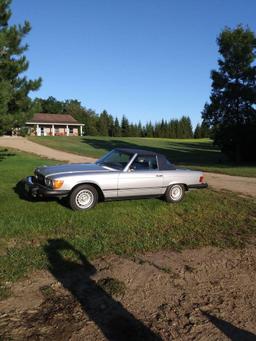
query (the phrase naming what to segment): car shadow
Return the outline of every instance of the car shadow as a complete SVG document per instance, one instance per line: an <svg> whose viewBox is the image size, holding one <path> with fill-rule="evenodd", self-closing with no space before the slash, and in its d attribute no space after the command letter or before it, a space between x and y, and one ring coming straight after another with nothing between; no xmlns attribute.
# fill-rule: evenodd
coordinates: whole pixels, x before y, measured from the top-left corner
<svg viewBox="0 0 256 341"><path fill-rule="evenodd" d="M134 315L127 311L121 303L117 301L91 278L97 271L94 266L90 263L82 253L76 249L68 242L62 239L48 240L48 243L43 247L48 259L48 269L52 274L73 296L80 304L83 310L87 315L98 327L107 339L113 341L132 341L153 340L158 341L162 340L160 336L156 334L140 321L136 319ZM67 254L69 255L69 259L67 259ZM78 261L73 261L74 258Z"/></svg>
<svg viewBox="0 0 256 341"><path fill-rule="evenodd" d="M252 333L242 329L236 327L230 323L224 320L218 318L204 311L203 315L207 317L210 322L231 340L234 341L255 341L256 339L256 335Z"/></svg>

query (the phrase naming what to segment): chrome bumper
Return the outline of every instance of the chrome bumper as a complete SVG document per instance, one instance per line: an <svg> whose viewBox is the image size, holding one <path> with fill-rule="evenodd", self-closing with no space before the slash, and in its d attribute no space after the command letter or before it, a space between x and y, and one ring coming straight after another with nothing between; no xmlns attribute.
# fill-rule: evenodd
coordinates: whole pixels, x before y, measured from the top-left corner
<svg viewBox="0 0 256 341"><path fill-rule="evenodd" d="M36 182L36 180L34 176L29 176L23 180L24 182L24 189L26 193L33 197L63 197L68 196L69 192L69 191L58 190L54 190L45 186L42 185Z"/></svg>

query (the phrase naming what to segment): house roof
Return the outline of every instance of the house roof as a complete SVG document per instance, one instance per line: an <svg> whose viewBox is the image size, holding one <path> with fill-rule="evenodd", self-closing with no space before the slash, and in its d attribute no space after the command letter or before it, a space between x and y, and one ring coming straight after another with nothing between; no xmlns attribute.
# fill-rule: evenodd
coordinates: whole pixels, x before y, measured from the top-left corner
<svg viewBox="0 0 256 341"><path fill-rule="evenodd" d="M76 120L70 115L66 114L55 114L41 113L37 113L26 123L53 123L58 124L56 123L63 124L74 124L83 125L80 123Z"/></svg>

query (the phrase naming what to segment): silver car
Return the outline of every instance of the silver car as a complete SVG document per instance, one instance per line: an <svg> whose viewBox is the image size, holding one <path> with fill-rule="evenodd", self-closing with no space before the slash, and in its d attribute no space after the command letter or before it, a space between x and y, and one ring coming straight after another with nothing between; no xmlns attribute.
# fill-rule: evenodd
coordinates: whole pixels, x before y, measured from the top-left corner
<svg viewBox="0 0 256 341"><path fill-rule="evenodd" d="M122 148L115 148L93 164L88 163L80 164L68 164L52 166L43 166L35 169L34 176L30 176L25 179L25 189L29 196L36 197L56 197L60 198L67 197L70 207L74 210L86 210L95 206L99 200L108 200L129 198L162 197L168 202L176 203L182 200L187 190L196 188L199 189L209 186L205 182L202 172L185 169L179 169L169 162L164 155L158 153L145 150Z"/></svg>

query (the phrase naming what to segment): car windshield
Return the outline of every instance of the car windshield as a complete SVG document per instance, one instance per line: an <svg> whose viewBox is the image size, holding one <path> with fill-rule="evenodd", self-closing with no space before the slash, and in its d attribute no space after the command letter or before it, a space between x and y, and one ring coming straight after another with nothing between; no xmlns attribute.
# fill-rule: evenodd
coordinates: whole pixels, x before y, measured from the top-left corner
<svg viewBox="0 0 256 341"><path fill-rule="evenodd" d="M112 151L108 153L96 162L96 164L114 169L119 170L123 170L127 164L131 159L133 155L134 154L127 153L120 151L116 150L112 150Z"/></svg>

